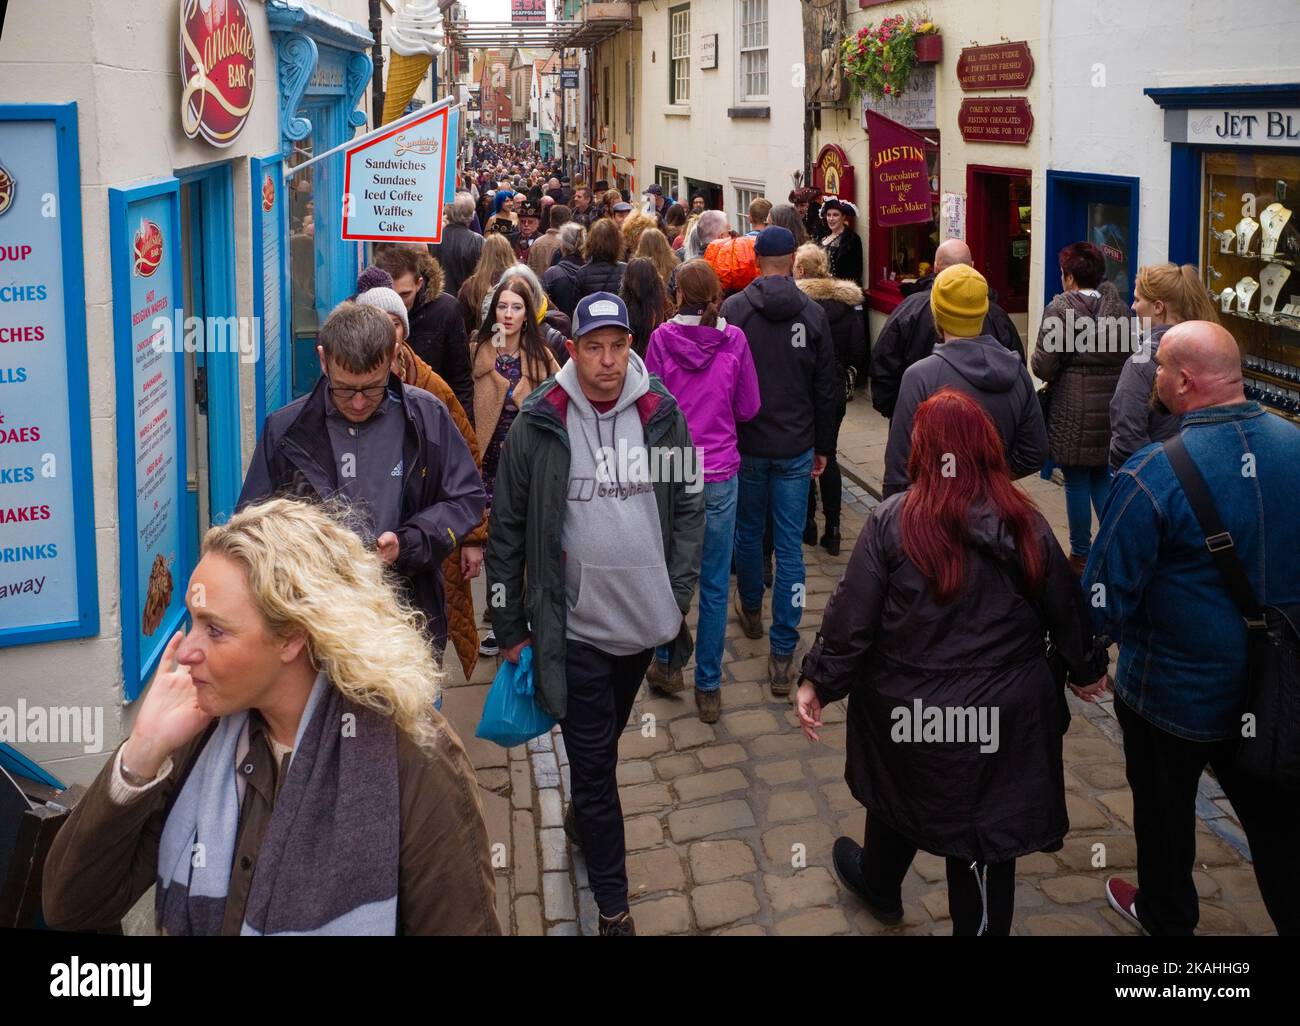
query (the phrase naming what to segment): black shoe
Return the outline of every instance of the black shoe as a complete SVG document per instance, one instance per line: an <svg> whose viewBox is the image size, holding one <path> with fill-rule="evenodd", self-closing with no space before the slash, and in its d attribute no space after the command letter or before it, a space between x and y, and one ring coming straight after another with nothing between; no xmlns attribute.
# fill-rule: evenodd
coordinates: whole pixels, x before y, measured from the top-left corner
<svg viewBox="0 0 1300 1026"><path fill-rule="evenodd" d="M479 646L479 654L485 656L497 656L500 651L494 632L490 632L481 639Z"/></svg>
<svg viewBox="0 0 1300 1026"><path fill-rule="evenodd" d="M576 847L580 849L582 845L581 838L576 825L576 814L573 805L570 804L565 814L563 825L563 829L568 839Z"/></svg>
<svg viewBox="0 0 1300 1026"><path fill-rule="evenodd" d="M598 915L600 936L636 936L634 923L629 912L623 912L611 919L606 918L603 914Z"/></svg>
<svg viewBox="0 0 1300 1026"><path fill-rule="evenodd" d="M820 545L832 556L836 556L840 554L841 535L838 527L834 527L828 526L821 539Z"/></svg>
<svg viewBox="0 0 1300 1026"><path fill-rule="evenodd" d="M806 523L803 535L803 545L816 546L818 539L818 535L817 526L815 520L810 518Z"/></svg>
<svg viewBox="0 0 1300 1026"><path fill-rule="evenodd" d="M892 926L901 922L904 914L901 904L895 909L882 907L867 889L861 865L863 848L850 838L842 836L835 841L833 848L833 864L840 879L847 887L862 899L870 913L883 924Z"/></svg>

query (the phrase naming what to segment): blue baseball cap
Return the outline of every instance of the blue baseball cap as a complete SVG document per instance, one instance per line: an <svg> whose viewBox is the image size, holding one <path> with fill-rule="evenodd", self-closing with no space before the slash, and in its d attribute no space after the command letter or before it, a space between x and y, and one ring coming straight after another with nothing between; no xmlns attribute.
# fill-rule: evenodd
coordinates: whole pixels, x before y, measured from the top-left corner
<svg viewBox="0 0 1300 1026"><path fill-rule="evenodd" d="M609 326L617 326L630 333L629 319L627 309L624 303L618 296L608 292L597 292L580 300L576 307L572 323L573 338L577 339L597 329Z"/></svg>
<svg viewBox="0 0 1300 1026"><path fill-rule="evenodd" d="M793 253L797 247L793 232L781 226L769 226L760 231L755 242L755 255L761 257L773 257L787 255Z"/></svg>

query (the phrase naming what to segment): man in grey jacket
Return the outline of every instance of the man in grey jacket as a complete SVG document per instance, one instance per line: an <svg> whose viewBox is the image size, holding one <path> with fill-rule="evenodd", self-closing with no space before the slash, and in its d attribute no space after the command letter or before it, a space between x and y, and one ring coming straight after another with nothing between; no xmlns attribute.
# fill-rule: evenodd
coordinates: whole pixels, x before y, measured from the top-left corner
<svg viewBox="0 0 1300 1026"><path fill-rule="evenodd" d="M886 498L909 487L910 480L907 469L914 412L923 401L944 387L953 387L974 397L991 417L1003 439L1010 471L1016 479L1040 470L1048 455L1047 433L1041 410L1029 372L1015 355L990 336L981 334L989 302L987 281L970 265L953 265L937 275L930 296L933 320L944 341L932 354L907 368L903 375L886 448L883 493Z"/></svg>
<svg viewBox="0 0 1300 1026"><path fill-rule="evenodd" d="M704 527L703 481L684 417L673 398L632 349L626 305L614 294L598 292L581 300L575 310L569 360L556 376L530 394L508 434L496 480L486 559L492 621L506 660L517 662L524 647L532 645L538 702L560 722L570 769L572 806L565 831L582 846L603 935L633 935L628 902L624 827L616 775L619 740L656 646L674 643L670 669L689 658L691 643L685 621L698 575Z"/></svg>

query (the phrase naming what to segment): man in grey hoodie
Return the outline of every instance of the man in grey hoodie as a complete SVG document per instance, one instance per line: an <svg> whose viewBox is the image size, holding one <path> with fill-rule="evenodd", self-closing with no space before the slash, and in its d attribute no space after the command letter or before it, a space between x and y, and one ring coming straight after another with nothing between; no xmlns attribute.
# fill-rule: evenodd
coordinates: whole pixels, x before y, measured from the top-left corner
<svg viewBox="0 0 1300 1026"><path fill-rule="evenodd" d="M685 419L672 396L632 350L627 310L620 298L602 291L580 300L575 311L569 363L529 396L508 435L496 481L486 561L491 618L505 659L516 663L524 645L532 645L538 703L560 721L570 768L572 806L565 830L583 849L603 936L635 933L628 910L624 828L616 778L619 739L656 646L671 644L670 672L689 659L692 642L685 621L698 575L704 527L703 482Z"/></svg>
<svg viewBox="0 0 1300 1026"><path fill-rule="evenodd" d="M947 386L973 396L991 417L1003 440L1011 476L1021 478L1042 468L1048 454L1047 434L1040 405L1029 372L1017 357L992 336L981 334L988 307L987 282L972 266L961 264L948 267L937 276L930 294L931 311L943 341L931 355L909 366L903 375L886 445L883 497L903 491L911 484L907 469L914 411L927 398Z"/></svg>

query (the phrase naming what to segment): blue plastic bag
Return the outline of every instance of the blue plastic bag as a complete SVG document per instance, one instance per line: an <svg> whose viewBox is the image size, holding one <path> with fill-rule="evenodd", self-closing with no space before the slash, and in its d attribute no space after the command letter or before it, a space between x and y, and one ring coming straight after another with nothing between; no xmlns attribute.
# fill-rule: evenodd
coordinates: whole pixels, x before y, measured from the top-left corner
<svg viewBox="0 0 1300 1026"><path fill-rule="evenodd" d="M527 645L521 650L518 664L503 661L487 694L481 718L476 730L476 736L508 748L522 744L550 730L557 721L539 707L534 696L532 657L532 645Z"/></svg>

